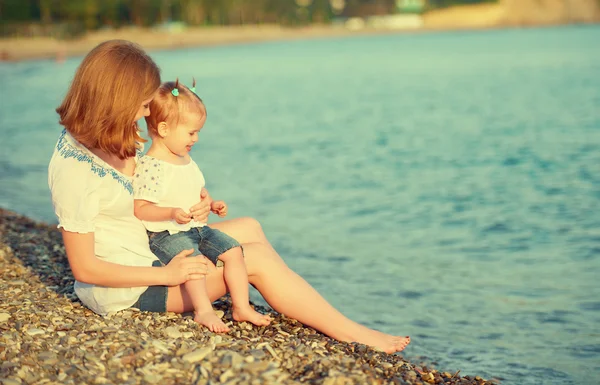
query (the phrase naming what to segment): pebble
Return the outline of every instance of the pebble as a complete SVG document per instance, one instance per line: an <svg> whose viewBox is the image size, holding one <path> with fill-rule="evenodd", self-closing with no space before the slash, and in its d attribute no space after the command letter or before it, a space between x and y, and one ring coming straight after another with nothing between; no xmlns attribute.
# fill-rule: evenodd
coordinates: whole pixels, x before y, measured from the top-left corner
<svg viewBox="0 0 600 385"><path fill-rule="evenodd" d="M205 357L212 353L213 349L209 347L205 347L186 354L181 358L185 361L190 362L195 362L203 360Z"/></svg>
<svg viewBox="0 0 600 385"><path fill-rule="evenodd" d="M257 359L261 359L265 357L266 355L264 351L262 350L256 349L252 349L254 350L250 350L250 352L249 352L253 357Z"/></svg>
<svg viewBox="0 0 600 385"><path fill-rule="evenodd" d="M178 327L174 326L170 326L170 327L165 328L164 333L165 333L167 337L174 339L180 338L183 336Z"/></svg>
<svg viewBox="0 0 600 385"><path fill-rule="evenodd" d="M8 283L0 286L1 307L0 324L0 383L7 385L34 384L38 385L105 384L140 385L144 384L261 385L321 384L326 385L401 385L412 384L493 385L477 376L464 377L448 372L439 372L406 361L400 354L388 355L361 344L337 342L270 309L254 305L258 311L273 318L272 324L266 327L257 327L246 322L238 323L231 320L231 301L227 295L214 303L217 313L231 329L231 333L218 335L196 324L190 315L150 313L129 309L100 316L83 307L73 292L73 278L65 256L60 232L52 225L41 224L0 208L0 282Z"/></svg>
<svg viewBox="0 0 600 385"><path fill-rule="evenodd" d="M31 336L41 335L45 334L45 331L37 328L31 328L26 331L27 334Z"/></svg>
<svg viewBox="0 0 600 385"><path fill-rule="evenodd" d="M21 385L22 383L21 381L16 379L4 378L5 379L0 379L0 382L4 385Z"/></svg>

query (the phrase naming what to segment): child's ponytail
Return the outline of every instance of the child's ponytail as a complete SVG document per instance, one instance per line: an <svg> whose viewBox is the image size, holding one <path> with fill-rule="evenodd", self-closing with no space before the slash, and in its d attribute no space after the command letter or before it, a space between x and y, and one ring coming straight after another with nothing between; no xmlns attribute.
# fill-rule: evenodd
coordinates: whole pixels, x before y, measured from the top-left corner
<svg viewBox="0 0 600 385"><path fill-rule="evenodd" d="M179 81L177 77L173 88L171 91L171 94L177 98L179 95ZM177 99L176 100L177 102Z"/></svg>

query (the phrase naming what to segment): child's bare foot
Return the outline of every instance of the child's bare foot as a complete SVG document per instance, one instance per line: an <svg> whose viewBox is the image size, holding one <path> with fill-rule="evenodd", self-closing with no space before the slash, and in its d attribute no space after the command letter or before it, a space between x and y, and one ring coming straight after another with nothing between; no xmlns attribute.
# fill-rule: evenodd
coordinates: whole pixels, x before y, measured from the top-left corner
<svg viewBox="0 0 600 385"><path fill-rule="evenodd" d="M252 307L248 305L247 307L233 307L232 313L233 319L239 322L243 321L247 321L252 323L258 326L265 326L270 324L271 320L270 316L259 313L255 311Z"/></svg>
<svg viewBox="0 0 600 385"><path fill-rule="evenodd" d="M362 343L373 347L389 354L402 351L410 342L410 336L403 337L386 334L372 329L368 329L356 338L356 342Z"/></svg>
<svg viewBox="0 0 600 385"><path fill-rule="evenodd" d="M212 309L211 311L199 313L197 312L194 313L194 321L202 325L206 326L209 330L213 332L220 333L229 332L230 329L223 322L216 314Z"/></svg>

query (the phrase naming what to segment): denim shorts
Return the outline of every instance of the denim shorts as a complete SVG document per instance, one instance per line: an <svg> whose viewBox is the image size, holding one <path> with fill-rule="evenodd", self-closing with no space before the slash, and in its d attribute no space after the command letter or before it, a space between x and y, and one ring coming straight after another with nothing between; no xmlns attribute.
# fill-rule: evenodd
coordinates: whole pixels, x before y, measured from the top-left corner
<svg viewBox="0 0 600 385"><path fill-rule="evenodd" d="M156 255L163 264L168 264L172 258L182 251L188 249L195 249L191 256L203 255L216 265L220 255L233 248L242 246L236 240L224 233L216 229L213 229L207 226L193 228L184 232L179 232L171 235L168 231L156 232L148 232L150 247L151 251Z"/></svg>
<svg viewBox="0 0 600 385"><path fill-rule="evenodd" d="M131 307L140 309L141 311L160 312L166 312L167 310L168 286L149 286L147 290L141 295L136 303ZM159 261L154 261L152 265L154 267L160 267L164 265Z"/></svg>

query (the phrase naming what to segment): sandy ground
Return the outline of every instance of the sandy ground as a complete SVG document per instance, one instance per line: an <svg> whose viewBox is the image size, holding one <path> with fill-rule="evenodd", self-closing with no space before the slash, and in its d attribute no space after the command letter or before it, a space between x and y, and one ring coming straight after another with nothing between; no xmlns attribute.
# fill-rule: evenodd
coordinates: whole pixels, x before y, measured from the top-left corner
<svg viewBox="0 0 600 385"><path fill-rule="evenodd" d="M595 0L499 0L499 3L451 7L426 13L422 16L423 25L417 29L380 29L369 27L351 31L343 26L321 25L314 25L298 28L287 28L276 25L189 28L182 32L134 28L124 28L119 30L96 31L76 40L62 41L52 38L16 38L0 39L0 61L7 60L11 61L48 58L60 60L67 56L83 55L99 43L106 40L119 38L137 42L147 50L174 49L185 47L218 45L265 41L303 39L389 33L410 33L441 30L456 30L551 25L574 23L600 23L600 4Z"/></svg>
<svg viewBox="0 0 600 385"><path fill-rule="evenodd" d="M67 56L83 55L99 43L111 39L123 39L136 42L149 51L165 49L174 49L195 46L208 46L266 41L304 39L356 35L390 33L390 31L367 28L357 31L352 31L340 26L322 26L316 25L300 28L286 28L274 25L264 25L262 26L245 26L189 28L183 32L173 33L167 31L133 28L126 28L118 30L93 32L79 39L67 41L62 41L52 38L12 38L0 40L0 59L12 61L48 58L61 58Z"/></svg>

